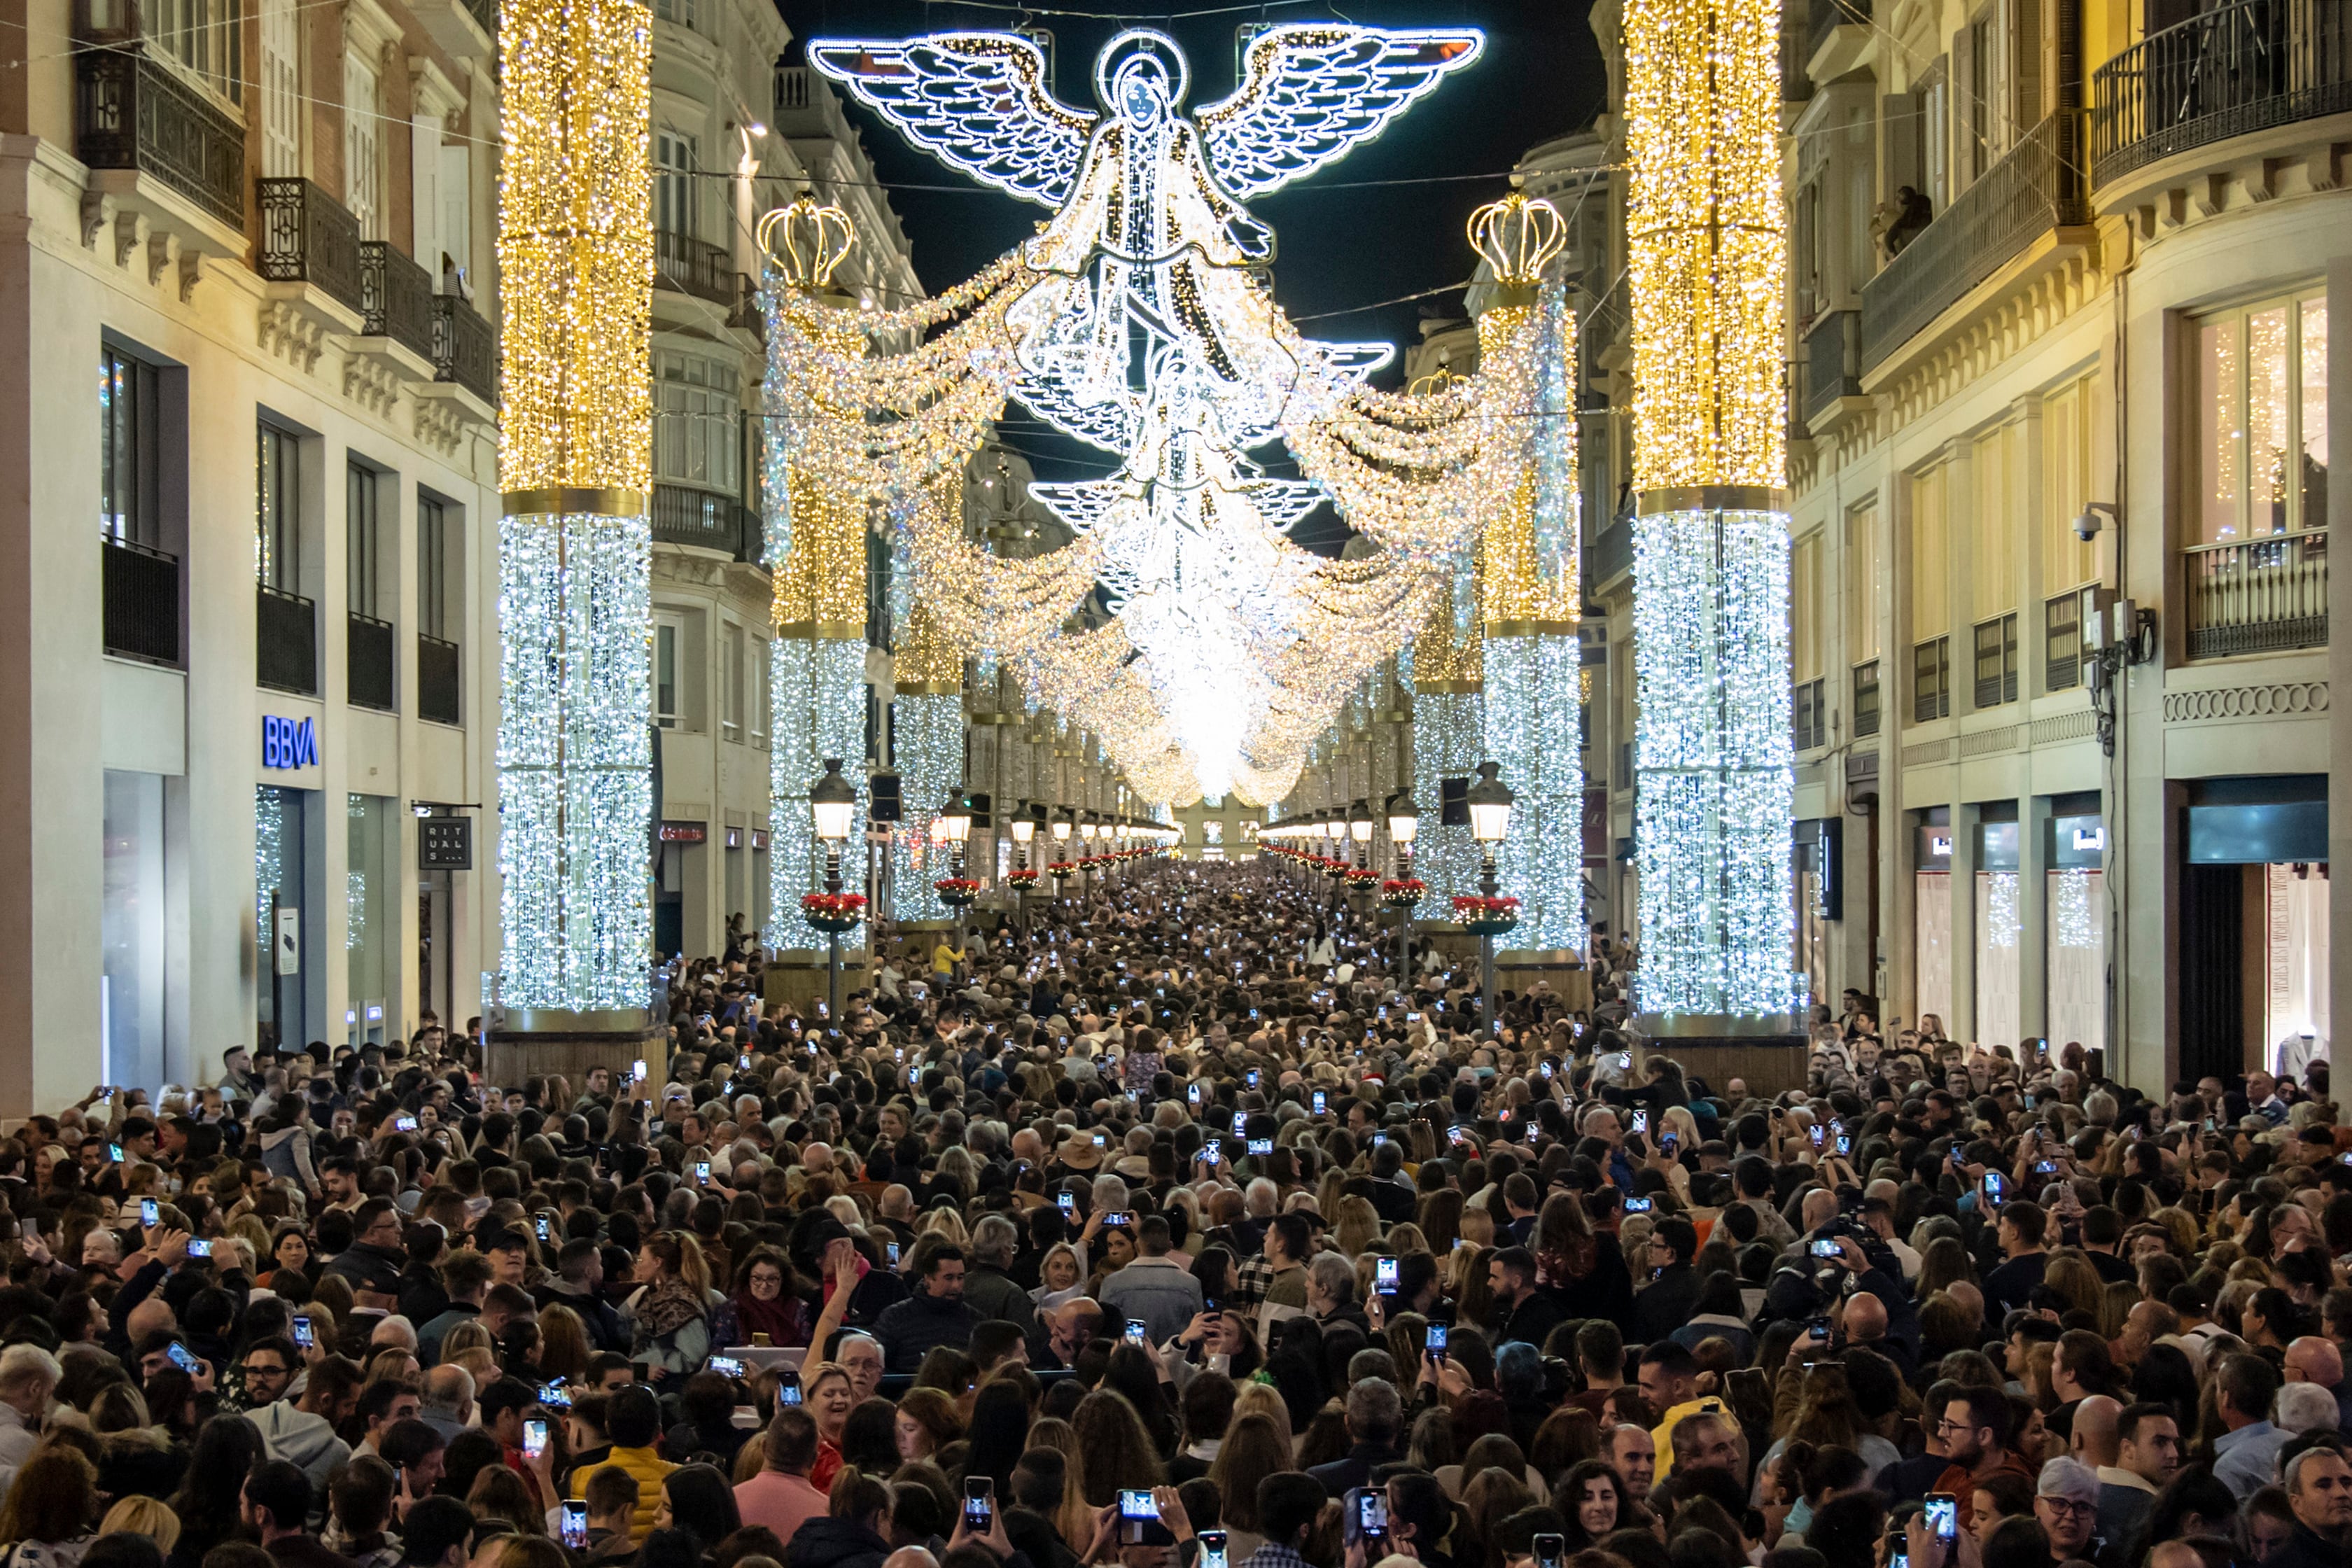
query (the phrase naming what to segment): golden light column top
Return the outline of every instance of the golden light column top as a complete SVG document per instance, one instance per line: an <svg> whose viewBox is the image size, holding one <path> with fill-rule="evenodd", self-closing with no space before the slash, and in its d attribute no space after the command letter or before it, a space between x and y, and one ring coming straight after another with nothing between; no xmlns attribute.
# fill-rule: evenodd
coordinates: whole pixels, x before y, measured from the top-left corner
<svg viewBox="0 0 2352 1568"><path fill-rule="evenodd" d="M1784 488L1787 482L1786 416L1783 403L1787 243L1780 163L1779 0L1628 0L1624 12L1626 145L1631 165L1627 215L1634 381L1635 489L1720 486Z"/></svg>
<svg viewBox="0 0 2352 1568"><path fill-rule="evenodd" d="M637 0L503 0L499 25L502 137L499 241L502 370L500 485L505 492L563 489L645 492L650 489L651 406L649 356L653 255L650 207L650 11Z"/></svg>

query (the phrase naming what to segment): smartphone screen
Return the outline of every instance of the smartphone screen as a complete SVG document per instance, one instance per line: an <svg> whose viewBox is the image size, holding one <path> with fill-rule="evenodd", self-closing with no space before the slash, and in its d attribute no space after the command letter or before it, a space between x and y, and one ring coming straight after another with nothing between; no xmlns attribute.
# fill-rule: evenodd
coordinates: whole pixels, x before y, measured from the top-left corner
<svg viewBox="0 0 2352 1568"><path fill-rule="evenodd" d="M201 1369L202 1363L184 1346L175 1342L166 1347L167 1359L173 1364L192 1376L198 1374Z"/></svg>
<svg viewBox="0 0 2352 1568"><path fill-rule="evenodd" d="M1195 1568L1229 1568L1227 1551L1227 1533L1222 1530L1199 1531L1195 1538L1200 1547Z"/></svg>
<svg viewBox="0 0 2352 1568"><path fill-rule="evenodd" d="M561 1528L562 1543L569 1550L584 1550L588 1543L587 1504L583 1500L567 1500L563 1503Z"/></svg>
<svg viewBox="0 0 2352 1568"><path fill-rule="evenodd" d="M708 1183L710 1177L711 1166L709 1162L698 1162L696 1165L696 1176L698 1183Z"/></svg>
<svg viewBox="0 0 2352 1568"><path fill-rule="evenodd" d="M303 1349L312 1348L315 1342L315 1332L311 1321L306 1317L297 1317L292 1321L293 1335L297 1346Z"/></svg>
<svg viewBox="0 0 2352 1568"><path fill-rule="evenodd" d="M1233 1117L1233 1133L1236 1136L1243 1136L1245 1131L1246 1113L1236 1111Z"/></svg>
<svg viewBox="0 0 2352 1568"><path fill-rule="evenodd" d="M212 1242L205 1239L192 1239L186 1245L187 1255L192 1258L209 1258L212 1255Z"/></svg>
<svg viewBox="0 0 2352 1568"><path fill-rule="evenodd" d="M534 1458L546 1451L549 1439L549 1425L544 1419L533 1419L525 1421L523 1450L526 1454Z"/></svg>
<svg viewBox="0 0 2352 1568"><path fill-rule="evenodd" d="M143 1198L141 1204L141 1215L142 1226L152 1226L158 1223L159 1215L159 1205L157 1200L151 1198Z"/></svg>
<svg viewBox="0 0 2352 1568"><path fill-rule="evenodd" d="M1188 1098L1191 1102L1196 1105L1202 1101L1202 1086L1196 1082L1188 1087Z"/></svg>
<svg viewBox="0 0 2352 1568"><path fill-rule="evenodd" d="M537 1393L541 1403L557 1408L569 1409L572 1400L566 1385L560 1381L542 1384Z"/></svg>
<svg viewBox="0 0 2352 1568"><path fill-rule="evenodd" d="M1312 1092L1312 1108L1314 1114L1320 1115L1327 1113L1327 1091L1318 1089Z"/></svg>
<svg viewBox="0 0 2352 1568"><path fill-rule="evenodd" d="M1124 1331L1124 1338L1128 1343L1141 1346L1146 1343L1146 1329L1144 1324L1139 1321L1129 1321Z"/></svg>
<svg viewBox="0 0 2352 1568"><path fill-rule="evenodd" d="M987 1477L974 1477L965 1481L964 1517L967 1531L973 1535L986 1535L993 1528L992 1479Z"/></svg>
<svg viewBox="0 0 2352 1568"><path fill-rule="evenodd" d="M1385 1491L1376 1489L1366 1489L1358 1495L1358 1525L1360 1533L1368 1536L1386 1535L1388 1528L1388 1513Z"/></svg>
<svg viewBox="0 0 2352 1568"><path fill-rule="evenodd" d="M1150 1489L1123 1489L1118 1493L1121 1519L1131 1521L1158 1521L1160 1514Z"/></svg>
<svg viewBox="0 0 2352 1568"><path fill-rule="evenodd" d="M1924 1501L1924 1511L1929 1525L1940 1541L1948 1544L1957 1540L1957 1496L1947 1493L1928 1493Z"/></svg>
<svg viewBox="0 0 2352 1568"><path fill-rule="evenodd" d="M1376 1261L1375 1287L1378 1294L1393 1296L1398 1287L1398 1260L1394 1258L1380 1258Z"/></svg>
<svg viewBox="0 0 2352 1568"><path fill-rule="evenodd" d="M887 1244L887 1248L888 1262L895 1268L900 1261L900 1245L895 1241Z"/></svg>
<svg viewBox="0 0 2352 1568"><path fill-rule="evenodd" d="M1443 1361L1445 1357L1448 1347L1448 1325L1442 1323L1430 1323L1426 1331L1425 1349L1433 1360Z"/></svg>
<svg viewBox="0 0 2352 1568"><path fill-rule="evenodd" d="M1074 1195L1066 1191L1056 1194L1056 1205L1066 1216L1074 1214Z"/></svg>
<svg viewBox="0 0 2352 1568"><path fill-rule="evenodd" d="M1636 1110L1632 1112L1630 1130L1634 1135L1643 1135L1647 1133L1649 1126L1649 1112L1645 1110Z"/></svg>

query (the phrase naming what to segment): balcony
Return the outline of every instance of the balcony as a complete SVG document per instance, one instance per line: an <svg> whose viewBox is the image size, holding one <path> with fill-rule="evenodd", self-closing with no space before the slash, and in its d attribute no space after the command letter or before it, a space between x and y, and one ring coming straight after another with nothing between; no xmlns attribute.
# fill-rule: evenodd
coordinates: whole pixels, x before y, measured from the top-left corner
<svg viewBox="0 0 2352 1568"><path fill-rule="evenodd" d="M1851 29L1848 37L1857 44L1869 34L1873 17L1872 0L1810 0L1809 26L1805 42L1805 65L1821 58L1824 50L1842 42L1839 36L1842 29ZM1824 80L1833 79L1850 68L1850 61L1835 61L1825 64L1818 79Z"/></svg>
<svg viewBox="0 0 2352 1568"><path fill-rule="evenodd" d="M417 637L417 711L419 719L451 725L461 724L462 659L459 645L421 634Z"/></svg>
<svg viewBox="0 0 2352 1568"><path fill-rule="evenodd" d="M757 514L730 496L679 485L656 482L652 496L652 536L655 542L719 551L742 562L756 563L761 560L764 530Z"/></svg>
<svg viewBox="0 0 2352 1568"><path fill-rule="evenodd" d="M307 696L318 694L316 629L316 606L312 600L260 584L257 606L257 682L262 686Z"/></svg>
<svg viewBox="0 0 2352 1568"><path fill-rule="evenodd" d="M1815 319L1805 337L1806 360L1801 416L1808 428L1816 425L1843 398L1860 396L1860 312L1850 309L1824 311Z"/></svg>
<svg viewBox="0 0 2352 1568"><path fill-rule="evenodd" d="M2352 14L2340 0L2242 0L2205 10L2124 50L2095 73L2092 98L2092 168L2100 185L2173 154L2280 125L2352 110Z"/></svg>
<svg viewBox="0 0 2352 1568"><path fill-rule="evenodd" d="M658 287L700 298L736 310L749 285L734 268L730 251L692 237L657 230L656 234L656 280Z"/></svg>
<svg viewBox="0 0 2352 1568"><path fill-rule="evenodd" d="M435 366L436 382L451 383L490 405L496 404L496 337L488 323L459 296L444 294L432 297L432 333L430 355Z"/></svg>
<svg viewBox="0 0 2352 1568"><path fill-rule="evenodd" d="M389 711L395 709L394 692L395 634L392 624L353 612L348 615L347 645L347 701L354 706Z"/></svg>
<svg viewBox="0 0 2352 1568"><path fill-rule="evenodd" d="M361 244L360 272L363 336L385 338L429 362L434 355L434 290L431 278L423 268L386 242L373 241Z"/></svg>
<svg viewBox="0 0 2352 1568"><path fill-rule="evenodd" d="M103 536L103 644L106 653L177 668L181 659L181 563L175 555L110 534Z"/></svg>
<svg viewBox="0 0 2352 1568"><path fill-rule="evenodd" d="M245 228L246 172L244 126L147 53L145 45L133 41L110 46L84 45L76 54L75 155L92 170L128 171L152 178L211 218L242 234Z"/></svg>
<svg viewBox="0 0 2352 1568"><path fill-rule="evenodd" d="M2325 647L2328 643L2326 530L2316 529L2247 541L2187 548L2182 552L2188 607L2188 655L2191 659L2221 658L2259 653Z"/></svg>
<svg viewBox="0 0 2352 1568"><path fill-rule="evenodd" d="M359 222L343 205L307 178L262 178L258 183L261 236L257 270L268 282L306 284L354 311L364 312L364 290L362 279L362 241Z"/></svg>
<svg viewBox="0 0 2352 1568"><path fill-rule="evenodd" d="M1862 291L1861 371L1872 370L2045 233L2089 222L2084 167L2084 121L2080 110L2060 110L2042 121L1912 240Z"/></svg>

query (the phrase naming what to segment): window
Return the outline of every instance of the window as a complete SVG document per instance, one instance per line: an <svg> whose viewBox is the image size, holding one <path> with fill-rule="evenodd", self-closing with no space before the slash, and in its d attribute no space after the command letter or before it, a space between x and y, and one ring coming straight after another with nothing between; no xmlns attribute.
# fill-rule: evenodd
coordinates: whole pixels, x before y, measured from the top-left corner
<svg viewBox="0 0 2352 1568"><path fill-rule="evenodd" d="M722 700L721 723L723 739L741 742L746 722L747 686L746 631L741 626L728 622L722 629Z"/></svg>
<svg viewBox="0 0 2352 1568"><path fill-rule="evenodd" d="M1874 659L1880 652L1877 586L1880 552L1875 505L1864 505L1847 512L1844 562L1844 626L1845 652L1853 660Z"/></svg>
<svg viewBox="0 0 2352 1568"><path fill-rule="evenodd" d="M2014 612L2019 603L2019 560L2017 518L2022 510L2014 479L2019 468L2016 425L2004 425L1972 443L1967 515L1953 517L1953 531L1970 556L1969 595L1971 623L1983 622ZM1958 510L1947 497L1948 514Z"/></svg>
<svg viewBox="0 0 2352 1568"><path fill-rule="evenodd" d="M1854 666L1852 671L1853 733L1856 740L1878 735L1881 722L1881 681L1879 661L1873 659Z"/></svg>
<svg viewBox="0 0 2352 1568"><path fill-rule="evenodd" d="M1794 541L1790 561L1790 639L1792 680L1800 684L1817 681L1824 672L1828 627L1823 611L1822 577L1824 531L1817 529Z"/></svg>
<svg viewBox="0 0 2352 1568"><path fill-rule="evenodd" d="M2019 694L2018 671L2018 617L2014 612L1977 625L1973 630L1973 707L1986 709L2015 701Z"/></svg>
<svg viewBox="0 0 2352 1568"><path fill-rule="evenodd" d="M301 580L300 541L300 442L299 437L265 423L258 426L257 550L257 580L263 584L288 594L299 594Z"/></svg>
<svg viewBox="0 0 2352 1568"><path fill-rule="evenodd" d="M656 616L654 645L653 699L656 722L662 729L678 728L681 707L681 660L684 638L683 620L675 615L662 614Z"/></svg>
<svg viewBox="0 0 2352 1568"><path fill-rule="evenodd" d="M1828 713L1825 679L1818 679L1796 683L1792 691L1792 745L1798 751L1817 749L1828 743Z"/></svg>
<svg viewBox="0 0 2352 1568"><path fill-rule="evenodd" d="M2326 304L2322 295L2275 302L2202 321L2197 330L2198 543L2217 544L2325 527L2328 458L2326 425Z"/></svg>
<svg viewBox="0 0 2352 1568"><path fill-rule="evenodd" d="M1915 647L1914 692L1914 723L1923 723L1949 716L1949 637L1940 637L1919 643Z"/></svg>
<svg viewBox="0 0 2352 1568"><path fill-rule="evenodd" d="M162 545L160 374L156 367L106 344L100 348L100 455L101 531L110 538L152 548Z"/></svg>
<svg viewBox="0 0 2352 1568"><path fill-rule="evenodd" d="M765 751L769 743L769 721L772 710L772 645L768 640L755 637L751 640L749 649L751 696L749 726L753 745Z"/></svg>
<svg viewBox="0 0 2352 1568"><path fill-rule="evenodd" d="M154 0L152 9L144 8L149 25L144 34L154 53L177 68L177 73L233 103L240 100L240 16L237 0Z"/></svg>
<svg viewBox="0 0 2352 1568"><path fill-rule="evenodd" d="M259 58L262 130L262 174L267 177L292 177L301 174L301 113L300 28L295 0L260 0Z"/></svg>
<svg viewBox="0 0 2352 1568"><path fill-rule="evenodd" d="M665 352L656 355L656 417L654 470L656 478L735 496L740 484L739 375L735 368L705 356Z"/></svg>
<svg viewBox="0 0 2352 1568"><path fill-rule="evenodd" d="M661 233L691 237L698 232L694 172L698 165L696 139L663 130L655 135L655 227ZM661 14L669 19L680 19L670 16L670 5L666 4ZM691 4L693 0L673 0L674 4Z"/></svg>
<svg viewBox="0 0 2352 1568"><path fill-rule="evenodd" d="M343 70L345 204L356 220L362 241L383 238L378 79L377 68L355 49L345 54Z"/></svg>
<svg viewBox="0 0 2352 1568"><path fill-rule="evenodd" d="M2075 689L2081 680L2083 591L2076 590L2046 601L2044 611L2045 691L2054 692Z"/></svg>
<svg viewBox="0 0 2352 1568"><path fill-rule="evenodd" d="M380 619L381 584L381 535L380 498L384 476L357 461L347 464L347 607L352 614Z"/></svg>
<svg viewBox="0 0 2352 1568"><path fill-rule="evenodd" d="M701 16L700 0L656 0L656 14L660 19L674 22L690 28L698 28Z"/></svg>
<svg viewBox="0 0 2352 1568"><path fill-rule="evenodd" d="M1911 503L1910 555L1908 578L1911 639L1916 644L1946 635L1951 628L1951 587L1953 575L1948 546L1946 507L1948 465L1940 465L1913 479L1910 489Z"/></svg>
<svg viewBox="0 0 2352 1568"><path fill-rule="evenodd" d="M441 641L456 642L452 595L456 524L449 507L440 500L420 493L418 500L418 602L419 631L425 636Z"/></svg>
<svg viewBox="0 0 2352 1568"><path fill-rule="evenodd" d="M2098 405L2094 378L2086 376L2046 396L2042 402L2042 584L2045 591L2088 584L2097 574L2096 544L2079 539L2073 526L2091 496L2093 416Z"/></svg>

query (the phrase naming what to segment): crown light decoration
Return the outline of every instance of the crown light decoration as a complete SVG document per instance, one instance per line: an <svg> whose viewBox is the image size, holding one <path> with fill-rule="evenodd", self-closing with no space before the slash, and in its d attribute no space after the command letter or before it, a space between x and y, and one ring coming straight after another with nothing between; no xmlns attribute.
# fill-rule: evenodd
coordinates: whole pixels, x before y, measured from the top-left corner
<svg viewBox="0 0 2352 1568"><path fill-rule="evenodd" d="M928 611L965 647L1003 659L1028 698L1090 731L1140 798L1188 804L1207 793L1263 804L1286 795L1340 701L1426 619L1452 560L1529 484L1539 312L1519 311L1470 380L1419 394L1383 394L1364 385L1391 348L1305 339L1273 301L1265 278L1275 237L1241 204L1336 162L1480 54L1475 30L1391 30L1314 22L1272 28L1252 40L1232 95L1187 114L1191 64L1166 35L1139 27L1114 37L1094 64L1095 111L1063 105L1045 88L1045 57L1026 37L989 31L811 44L810 61L915 142L980 182L1051 210L1037 236L960 286L901 310L858 311L859 343L843 343L803 289L769 290L772 434L791 468L833 492L885 503ZM1065 547L1013 560L968 539L954 486L1008 401L1117 461L1107 478L1030 486L1074 535ZM1327 502L1371 546L1357 559L1329 560L1292 542L1295 526ZM1256 453L1284 447L1302 478L1273 477ZM1544 219L1528 211L1526 255L1542 251ZM804 217L813 255L827 231Z"/></svg>
<svg viewBox="0 0 2352 1568"><path fill-rule="evenodd" d="M1629 264L1634 356L1634 601L1636 853L1641 891L1637 1004L1657 1032L1731 1036L1787 1031L1793 1003L1792 775L1788 605L1790 540L1781 378L1787 246L1780 174L1779 6L1765 0L1629 0L1624 16Z"/></svg>
<svg viewBox="0 0 2352 1568"><path fill-rule="evenodd" d="M561 1015L644 1007L652 936L646 857L651 817L650 327L653 266L649 170L650 16L635 0L505 0L500 16L501 519L499 524L501 685L498 748L503 951L498 998L505 1005Z"/></svg>

